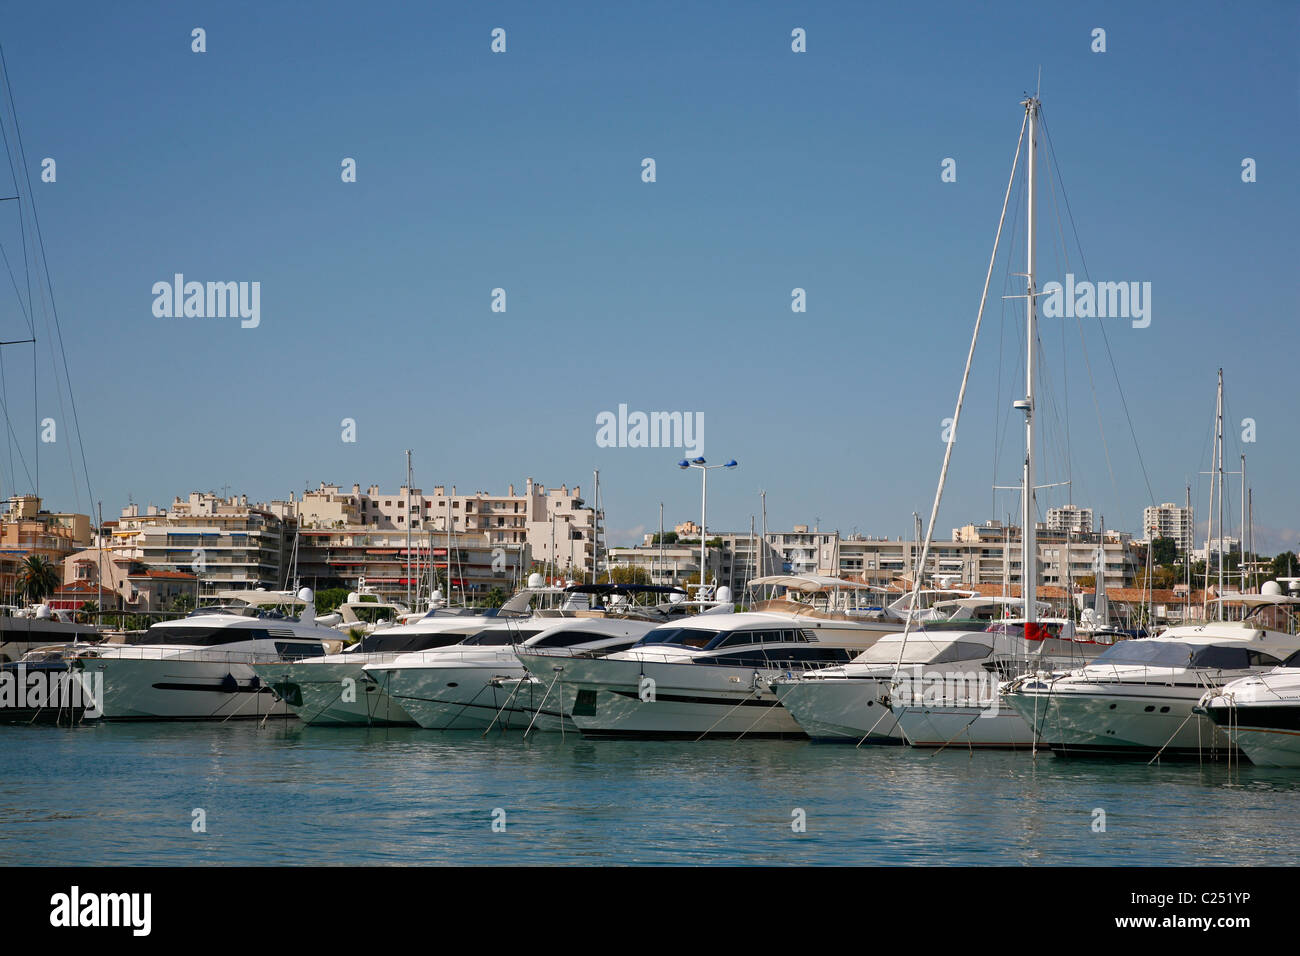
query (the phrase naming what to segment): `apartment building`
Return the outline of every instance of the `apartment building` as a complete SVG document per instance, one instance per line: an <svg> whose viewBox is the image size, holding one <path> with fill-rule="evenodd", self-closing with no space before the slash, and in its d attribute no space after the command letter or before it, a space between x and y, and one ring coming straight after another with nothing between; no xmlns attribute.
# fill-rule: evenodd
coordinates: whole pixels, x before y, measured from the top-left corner
<svg viewBox="0 0 1300 956"><path fill-rule="evenodd" d="M124 507L108 544L116 559L135 561L149 568L191 573L197 577L200 600L214 597L220 591L258 588L281 589L291 584L287 576L295 526L263 504L250 505L246 496L220 497L209 493L194 492L184 499L176 497L169 509L132 504Z"/></svg>
<svg viewBox="0 0 1300 956"><path fill-rule="evenodd" d="M1179 556L1185 556L1194 548L1193 531L1193 515L1191 509L1171 503L1163 503L1157 506L1146 507L1143 511L1142 526L1143 534L1147 540L1161 537L1172 538L1177 544Z"/></svg>
<svg viewBox="0 0 1300 956"><path fill-rule="evenodd" d="M1091 508L1082 508L1072 505L1067 505L1048 509L1046 516L1045 527L1050 533L1063 534L1069 533L1076 534L1090 533L1094 530L1093 517L1093 512Z"/></svg>
<svg viewBox="0 0 1300 956"><path fill-rule="evenodd" d="M33 495L16 495L9 498L0 519L0 597L7 604L21 604L24 600L19 593L22 563L30 556L38 555L58 566L70 555L91 542L90 517L84 514L46 511L40 497Z"/></svg>
<svg viewBox="0 0 1300 956"><path fill-rule="evenodd" d="M548 488L528 478L520 493L512 483L504 495L478 491L471 494L459 494L455 486L435 486L431 494L403 485L394 492L384 493L377 485L344 487L323 483L299 496L291 493L288 500L271 502L270 509L285 520L295 520L303 530L354 529L378 532L411 532L414 537L427 533L481 535L486 544L515 552L526 550L533 560L554 567L561 575L589 572L593 566L598 516L583 500L580 487Z"/></svg>

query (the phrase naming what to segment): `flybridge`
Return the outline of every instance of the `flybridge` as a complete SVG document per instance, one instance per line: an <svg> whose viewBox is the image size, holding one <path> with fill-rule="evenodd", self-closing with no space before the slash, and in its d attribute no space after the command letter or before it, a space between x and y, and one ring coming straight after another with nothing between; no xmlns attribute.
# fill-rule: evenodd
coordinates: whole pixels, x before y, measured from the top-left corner
<svg viewBox="0 0 1300 956"><path fill-rule="evenodd" d="M256 328L260 323L260 281L220 282L185 281L182 273L176 273L172 282L163 281L155 282L151 290L154 296L153 315L160 318L215 318L240 317L242 328Z"/></svg>

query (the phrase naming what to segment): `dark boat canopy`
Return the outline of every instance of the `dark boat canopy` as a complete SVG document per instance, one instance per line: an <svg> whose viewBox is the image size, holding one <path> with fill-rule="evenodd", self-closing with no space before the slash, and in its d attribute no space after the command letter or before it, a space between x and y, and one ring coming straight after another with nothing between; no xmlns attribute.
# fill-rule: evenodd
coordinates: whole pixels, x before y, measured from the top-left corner
<svg viewBox="0 0 1300 956"><path fill-rule="evenodd" d="M565 593L574 594L593 594L600 595L623 594L667 594L674 593L687 594L685 590L679 587L655 585L601 583L573 585L565 589Z"/></svg>

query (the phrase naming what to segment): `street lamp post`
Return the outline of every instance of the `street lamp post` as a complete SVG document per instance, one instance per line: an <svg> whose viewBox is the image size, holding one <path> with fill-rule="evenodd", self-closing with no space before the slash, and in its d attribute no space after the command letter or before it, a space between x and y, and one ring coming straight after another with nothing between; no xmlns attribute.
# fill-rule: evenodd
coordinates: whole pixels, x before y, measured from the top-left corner
<svg viewBox="0 0 1300 956"><path fill-rule="evenodd" d="M701 470L702 476L701 557L699 600L703 601L706 569L707 523L707 472L712 469L723 468L731 469L737 467L738 463L733 459L724 464L718 465L708 465L702 456L691 460L682 460L678 462L678 467L683 470L694 468Z"/></svg>

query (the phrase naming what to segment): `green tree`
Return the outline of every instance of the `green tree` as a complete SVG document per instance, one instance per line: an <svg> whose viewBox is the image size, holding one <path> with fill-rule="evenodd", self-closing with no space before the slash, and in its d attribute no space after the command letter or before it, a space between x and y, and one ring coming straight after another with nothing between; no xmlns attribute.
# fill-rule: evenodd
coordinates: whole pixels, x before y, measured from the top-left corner
<svg viewBox="0 0 1300 956"><path fill-rule="evenodd" d="M642 585L650 583L650 574L647 568L636 566L615 566L611 571L613 583L625 585Z"/></svg>
<svg viewBox="0 0 1300 956"><path fill-rule="evenodd" d="M499 587L493 587L487 594L484 599L484 606L492 608L499 608L505 603L506 597L505 592Z"/></svg>
<svg viewBox="0 0 1300 956"><path fill-rule="evenodd" d="M316 612L320 615L324 615L334 612L347 598L349 593L346 588L329 588L315 592L315 599Z"/></svg>
<svg viewBox="0 0 1300 956"><path fill-rule="evenodd" d="M1287 551L1275 556L1272 560L1271 576L1275 578L1292 576L1300 572L1300 560L1294 552Z"/></svg>
<svg viewBox="0 0 1300 956"><path fill-rule="evenodd" d="M193 593L183 592L176 595L169 601L166 610L179 614L186 614L195 609L195 599Z"/></svg>
<svg viewBox="0 0 1300 956"><path fill-rule="evenodd" d="M83 602L75 616L76 623L93 623L99 609L98 602Z"/></svg>
<svg viewBox="0 0 1300 956"><path fill-rule="evenodd" d="M1164 566L1177 564L1179 560L1176 540L1168 537L1157 537L1151 541L1152 561L1155 566Z"/></svg>
<svg viewBox="0 0 1300 956"><path fill-rule="evenodd" d="M47 596L52 595L60 584L58 570L54 564L42 555L33 554L26 558L20 568L19 581L21 592L34 603L41 603Z"/></svg>

